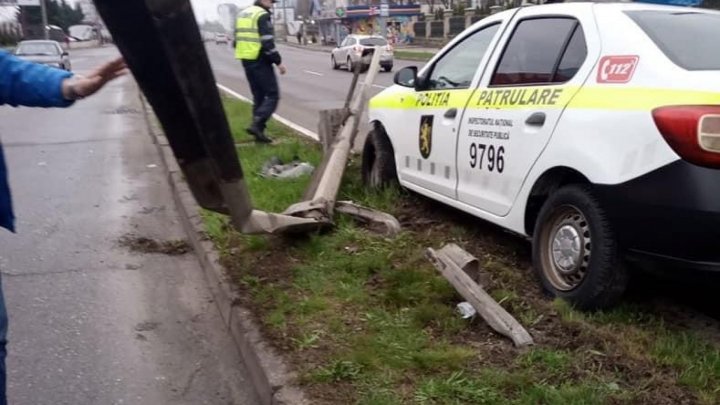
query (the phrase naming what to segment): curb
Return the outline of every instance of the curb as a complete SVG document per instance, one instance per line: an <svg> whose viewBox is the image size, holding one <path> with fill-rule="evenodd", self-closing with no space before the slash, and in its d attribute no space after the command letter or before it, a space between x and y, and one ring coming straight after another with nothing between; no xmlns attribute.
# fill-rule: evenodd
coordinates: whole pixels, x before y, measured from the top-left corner
<svg viewBox="0 0 720 405"><path fill-rule="evenodd" d="M279 45L280 44L299 49L314 51L313 52L331 53L331 49L319 48L318 47L311 45L300 45L295 43L289 42L279 42Z"/></svg>
<svg viewBox="0 0 720 405"><path fill-rule="evenodd" d="M310 403L299 388L292 386L295 375L284 361L263 338L261 332L250 311L238 305L238 293L233 289L224 269L220 262L220 257L212 242L208 239L200 213L200 209L183 177L182 172L176 161L167 139L159 125L152 118L152 110L141 94L141 101L148 130L158 151L170 185L182 225L197 255L205 276L226 328L233 339L250 376L250 380L262 405L304 405Z"/></svg>

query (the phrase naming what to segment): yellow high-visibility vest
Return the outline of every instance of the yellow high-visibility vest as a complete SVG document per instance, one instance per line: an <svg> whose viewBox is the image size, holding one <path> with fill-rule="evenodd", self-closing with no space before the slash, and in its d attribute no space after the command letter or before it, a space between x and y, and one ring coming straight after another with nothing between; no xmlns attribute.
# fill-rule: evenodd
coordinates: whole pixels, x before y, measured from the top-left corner
<svg viewBox="0 0 720 405"><path fill-rule="evenodd" d="M236 28L235 33L236 42L235 55L236 59L249 60L257 60L260 54L261 46L258 24L258 19L268 12L260 6L251 6L241 12L236 21Z"/></svg>

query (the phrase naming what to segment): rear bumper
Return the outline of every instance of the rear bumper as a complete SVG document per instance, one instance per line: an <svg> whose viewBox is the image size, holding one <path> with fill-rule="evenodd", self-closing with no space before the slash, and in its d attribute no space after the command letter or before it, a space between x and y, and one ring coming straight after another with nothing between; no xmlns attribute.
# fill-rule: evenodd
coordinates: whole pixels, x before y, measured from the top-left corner
<svg viewBox="0 0 720 405"><path fill-rule="evenodd" d="M626 183L611 186L597 185L596 189L603 205L607 210L622 247L627 250L628 259L642 263L651 262L665 267L694 269L708 271L720 271L720 170L703 168L682 161L678 161Z"/></svg>
<svg viewBox="0 0 720 405"><path fill-rule="evenodd" d="M365 65L369 65L372 59L371 55L365 56L360 56L356 54L351 54L351 61L354 63L361 62ZM393 65L394 61L394 55L381 55L380 61L380 65L383 66Z"/></svg>

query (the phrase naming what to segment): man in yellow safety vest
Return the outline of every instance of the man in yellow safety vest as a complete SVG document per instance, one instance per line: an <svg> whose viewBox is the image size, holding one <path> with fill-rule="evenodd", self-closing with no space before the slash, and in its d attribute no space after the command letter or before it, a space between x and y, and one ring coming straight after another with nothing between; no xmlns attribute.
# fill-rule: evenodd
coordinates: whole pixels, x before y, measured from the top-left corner
<svg viewBox="0 0 720 405"><path fill-rule="evenodd" d="M241 60L253 95L253 121L247 131L255 137L256 142L269 143L273 141L264 134L266 124L276 109L279 101L279 88L273 65L277 65L280 74L284 75L286 71L279 53L274 44L274 33L270 11L274 0L256 0L255 4L245 9L238 14L235 31L235 58Z"/></svg>

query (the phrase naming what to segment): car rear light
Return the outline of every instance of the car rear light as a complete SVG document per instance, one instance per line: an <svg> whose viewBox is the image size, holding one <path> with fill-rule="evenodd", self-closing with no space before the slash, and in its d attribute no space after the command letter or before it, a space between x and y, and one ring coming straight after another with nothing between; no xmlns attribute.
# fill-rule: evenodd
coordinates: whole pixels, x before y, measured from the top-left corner
<svg viewBox="0 0 720 405"><path fill-rule="evenodd" d="M699 141L701 148L709 152L720 153L720 115L715 114L713 115L706 115L701 118L699 128Z"/></svg>
<svg viewBox="0 0 720 405"><path fill-rule="evenodd" d="M701 166L715 168L720 168L720 106L670 106L653 109L653 117L657 127L666 141L675 152L686 161Z"/></svg>

